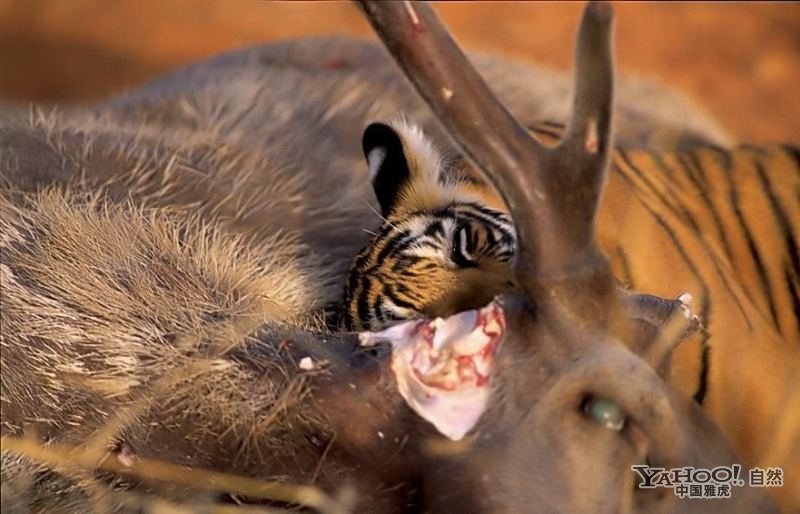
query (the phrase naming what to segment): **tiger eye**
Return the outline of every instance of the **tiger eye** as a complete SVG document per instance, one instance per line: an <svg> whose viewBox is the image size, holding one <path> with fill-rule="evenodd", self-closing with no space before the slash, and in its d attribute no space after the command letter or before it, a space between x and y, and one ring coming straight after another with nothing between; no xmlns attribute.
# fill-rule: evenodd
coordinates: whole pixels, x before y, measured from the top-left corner
<svg viewBox="0 0 800 514"><path fill-rule="evenodd" d="M595 421L602 426L609 429L618 431L622 429L626 420L626 416L621 407L615 402L601 398L590 398L585 405L585 412Z"/></svg>

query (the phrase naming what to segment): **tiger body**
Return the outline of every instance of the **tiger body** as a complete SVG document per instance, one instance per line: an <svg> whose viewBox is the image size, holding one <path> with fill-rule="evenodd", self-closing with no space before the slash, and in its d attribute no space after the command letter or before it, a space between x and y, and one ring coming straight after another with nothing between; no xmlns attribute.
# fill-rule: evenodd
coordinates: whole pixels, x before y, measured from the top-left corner
<svg viewBox="0 0 800 514"><path fill-rule="evenodd" d="M777 145L761 147L742 146L729 150L702 148L676 154L617 150L614 155L597 222L598 241L610 260L614 272L627 287L667 296L688 290L698 297L694 306L707 329L677 350L673 360L672 381L708 409L741 453L753 465L780 454L797 456L800 451L798 389L800 385L800 263L796 249L800 236L800 165L797 148ZM772 440L794 441L794 447L780 450L770 444ZM797 458L788 457L787 462L797 467Z"/></svg>
<svg viewBox="0 0 800 514"><path fill-rule="evenodd" d="M709 411L749 464L760 466L799 452L800 406L796 392L800 386L800 264L798 253L800 222L800 151L790 145L742 146L731 149L700 147L673 154L617 148L613 153L597 221L598 240L623 288L671 297L690 291L696 297L693 306L706 328L676 350L670 379ZM433 191L451 186L455 174L464 195L438 195L427 190L425 203L413 197L414 188L407 186L393 208L384 213L386 222L353 264L342 309L345 328L374 328L405 317L442 316L481 304L490 296L508 291L514 239L501 240L495 250L469 246L477 258L466 268L458 262L460 240L455 229L465 222L464 210L492 218L472 232L490 234L511 229L502 201L467 162L453 158L427 161L441 170L411 173L411 177L427 176L427 184ZM564 131L558 125L544 124L530 128L544 142L555 145ZM408 161L420 165L414 142L406 138ZM770 446L773 438L777 441L793 441L788 449ZM437 227L450 227L434 240L427 236ZM780 462L785 468L797 465L797 458ZM448 177L436 183L433 177Z"/></svg>
<svg viewBox="0 0 800 514"><path fill-rule="evenodd" d="M800 150L791 146L774 145L762 147L742 146L729 150L701 148L677 154L619 150L612 156L613 170L606 191L605 209L601 210L598 230L619 277L632 287L656 285L646 281L650 264L666 251L674 254L662 259L683 263L678 267L696 278L689 282L701 296L725 297L732 301L745 330L764 322L788 341L800 344L800 257L797 246L800 237ZM714 317L728 310L709 304L704 315L707 324L714 322ZM711 282L718 275L720 283Z"/></svg>

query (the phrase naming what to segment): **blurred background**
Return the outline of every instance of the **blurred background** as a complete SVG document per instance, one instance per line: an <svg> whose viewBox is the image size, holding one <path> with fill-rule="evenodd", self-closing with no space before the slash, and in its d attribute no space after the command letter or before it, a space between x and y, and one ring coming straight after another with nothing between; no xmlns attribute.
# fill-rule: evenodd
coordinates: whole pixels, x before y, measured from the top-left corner
<svg viewBox="0 0 800 514"><path fill-rule="evenodd" d="M144 81L190 61L246 45L290 37L331 34L373 37L354 5L344 2L273 2L257 0L0 0L0 101L83 102L101 98ZM658 79L678 89L710 111L735 137L754 142L771 140L800 141L800 3L617 3L616 49L620 74L633 73ZM453 2L438 3L436 7L463 47L569 70L573 38L583 3Z"/></svg>

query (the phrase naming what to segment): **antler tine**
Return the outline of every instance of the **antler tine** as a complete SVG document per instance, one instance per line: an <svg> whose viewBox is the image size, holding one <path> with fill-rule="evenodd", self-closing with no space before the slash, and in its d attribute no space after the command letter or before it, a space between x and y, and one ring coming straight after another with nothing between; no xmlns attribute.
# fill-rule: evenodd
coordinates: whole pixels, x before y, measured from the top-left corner
<svg viewBox="0 0 800 514"><path fill-rule="evenodd" d="M554 254L557 259L561 255L578 255L588 251L587 257L595 253L594 244L594 220L608 161L609 151L612 146L613 66L611 32L614 11L606 2L590 2L585 10L578 33L575 60L575 80L572 118L569 123L566 136L557 149L553 172L556 189L553 199L555 214L569 215L569 225L561 229L560 242L571 246Z"/></svg>
<svg viewBox="0 0 800 514"><path fill-rule="evenodd" d="M561 303L569 306L568 310L587 322L605 322L612 307L614 294L608 261L597 247L594 223L612 145L613 65L611 36L612 32L613 10L607 2L589 2L583 16L577 37L573 113L564 140L549 154L543 168L535 171L547 177L538 181L540 194L548 199L536 211L537 219L514 217L515 223L535 224L538 229L535 280L528 278L528 288L546 288L550 297L558 297ZM526 231L533 232L533 226Z"/></svg>
<svg viewBox="0 0 800 514"><path fill-rule="evenodd" d="M535 268L535 258L526 243L535 241L531 225L519 220L536 219L537 206L543 201L536 193L542 186L537 183L542 176L536 172L551 152L528 134L495 97L453 40L431 7L423 3L358 0L359 4L376 32L462 152L478 166L502 194L517 224L517 232L521 242L518 260L518 273L520 277L531 274Z"/></svg>
<svg viewBox="0 0 800 514"><path fill-rule="evenodd" d="M607 153L610 146L611 118L613 98L613 54L611 36L611 27L613 19L613 11L609 3L603 2L589 2L583 16L578 33L575 60L575 88L572 119L565 139L568 145L575 145L575 151L581 151L584 156L597 160ZM590 145L587 135L596 135L596 144Z"/></svg>

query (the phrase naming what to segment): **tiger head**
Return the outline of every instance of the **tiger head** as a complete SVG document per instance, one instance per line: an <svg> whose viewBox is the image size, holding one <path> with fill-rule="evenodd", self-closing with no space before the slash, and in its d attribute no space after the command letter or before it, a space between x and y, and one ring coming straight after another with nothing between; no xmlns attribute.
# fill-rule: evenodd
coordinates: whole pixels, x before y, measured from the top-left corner
<svg viewBox="0 0 800 514"><path fill-rule="evenodd" d="M380 207L383 222L369 245L362 250L352 265L338 319L339 327L349 330L379 329L397 321L417 317L442 317L484 305L496 295L512 290L516 285L511 266L515 245L514 229L500 197L461 162L445 158L418 128L403 121L397 121L389 124L373 123L364 132L362 144L373 188Z"/></svg>

